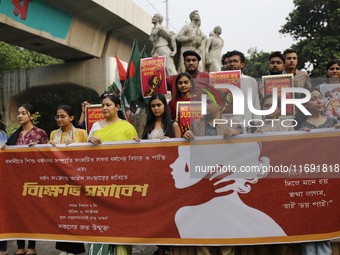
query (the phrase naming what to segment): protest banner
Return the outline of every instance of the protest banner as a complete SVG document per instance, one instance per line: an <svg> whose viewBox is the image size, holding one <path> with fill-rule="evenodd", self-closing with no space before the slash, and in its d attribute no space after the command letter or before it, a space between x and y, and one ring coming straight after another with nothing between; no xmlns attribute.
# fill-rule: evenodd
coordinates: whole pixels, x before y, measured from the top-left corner
<svg viewBox="0 0 340 255"><path fill-rule="evenodd" d="M273 88L277 88L277 96L280 97L281 95L281 88L286 87L293 87L294 77L292 74L283 74L281 75L274 75L262 76L262 83L264 87L264 91L265 95L272 93L273 93ZM287 105L286 108L286 115L279 117L293 117L295 114L295 110L293 106L294 105ZM285 98L290 99L295 98L293 93L287 93Z"/></svg>
<svg viewBox="0 0 340 255"><path fill-rule="evenodd" d="M239 88L241 87L241 71L239 70L235 70L231 71L209 72L209 77L210 85L214 87L218 84L222 84L233 85ZM233 96L230 90L226 89L219 88L219 89L223 95L224 98L226 103L221 113L224 114L232 114L233 112Z"/></svg>
<svg viewBox="0 0 340 255"><path fill-rule="evenodd" d="M105 143L101 145L79 144L52 146L48 145L26 146L9 146L0 151L0 172L1 176L0 197L1 212L0 239L25 239L58 240L109 243L145 244L232 245L267 243L296 242L331 239L340 237L340 186L338 152L340 141L339 132L332 129L327 133L317 132L303 133L295 131L273 136L261 134L224 140L220 137L197 137L192 143L181 139L168 139L158 143L148 140ZM220 168L227 176L224 183L214 185L218 178L213 179L205 178L207 172L216 173ZM21 208L30 208L29 213Z"/></svg>
<svg viewBox="0 0 340 255"><path fill-rule="evenodd" d="M165 64L166 58L165 56L161 56L157 58L145 58L140 60L141 82L143 97L151 97L154 93L158 93L167 94L166 83Z"/></svg>
<svg viewBox="0 0 340 255"><path fill-rule="evenodd" d="M93 105L88 105L86 106L85 117L85 126L88 133L89 133L91 129L93 124L96 122L104 119L104 116L102 112L102 105L100 104L91 104Z"/></svg>
<svg viewBox="0 0 340 255"><path fill-rule="evenodd" d="M189 131L190 127L190 126L194 120L198 119L202 117L203 117L201 113L201 102L199 101L179 101L177 102L176 115L176 121L178 122L182 136L188 129Z"/></svg>

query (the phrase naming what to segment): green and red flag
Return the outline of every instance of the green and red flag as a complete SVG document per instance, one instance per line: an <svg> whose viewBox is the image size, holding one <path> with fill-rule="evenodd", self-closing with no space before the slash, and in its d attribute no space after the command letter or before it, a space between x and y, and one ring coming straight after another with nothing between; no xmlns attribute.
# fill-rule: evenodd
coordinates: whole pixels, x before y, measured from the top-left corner
<svg viewBox="0 0 340 255"><path fill-rule="evenodd" d="M138 42L135 40L133 45L132 52L128 66L126 75L126 79L124 87L124 95L126 98L128 103L133 105L135 104L139 106L137 107L144 108L145 108L146 104L143 97L142 93L140 75L140 58L141 60L140 52L138 46Z"/></svg>
<svg viewBox="0 0 340 255"><path fill-rule="evenodd" d="M126 72L123 65L116 54L115 55L116 62L115 79L110 86L109 84L107 91L113 93L121 99L122 84L124 81L126 76Z"/></svg>
<svg viewBox="0 0 340 255"><path fill-rule="evenodd" d="M126 77L126 72L124 67L117 55L118 54L115 54L116 64L116 74L119 74L117 75L119 76L116 75L117 79L119 77L120 82L121 81L124 81Z"/></svg>

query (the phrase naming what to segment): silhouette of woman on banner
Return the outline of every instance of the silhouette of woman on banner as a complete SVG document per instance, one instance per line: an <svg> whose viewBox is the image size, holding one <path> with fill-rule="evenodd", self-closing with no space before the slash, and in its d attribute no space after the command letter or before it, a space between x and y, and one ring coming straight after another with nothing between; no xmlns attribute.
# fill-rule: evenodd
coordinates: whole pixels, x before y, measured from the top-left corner
<svg viewBox="0 0 340 255"><path fill-rule="evenodd" d="M269 166L269 159L266 157L259 158L261 149L260 143L234 143L231 144L195 145L178 147L179 156L174 163L170 165L175 183L176 188L181 189L194 185L201 180L205 176L207 171L215 171L221 170L211 177L216 179L219 174L225 174L229 168L229 176L223 178L219 181L224 183L226 178L235 182L218 190L220 191L227 189L234 191L230 194L225 196L216 197L204 203L198 205L181 207L176 213L175 218L175 222L181 238L243 238L277 236L287 236L282 229L273 219L266 214L245 204L239 197L239 193L245 194L251 191L251 184L256 184L259 178L264 178L267 174L263 166ZM257 172L237 172L246 166L257 168Z"/></svg>

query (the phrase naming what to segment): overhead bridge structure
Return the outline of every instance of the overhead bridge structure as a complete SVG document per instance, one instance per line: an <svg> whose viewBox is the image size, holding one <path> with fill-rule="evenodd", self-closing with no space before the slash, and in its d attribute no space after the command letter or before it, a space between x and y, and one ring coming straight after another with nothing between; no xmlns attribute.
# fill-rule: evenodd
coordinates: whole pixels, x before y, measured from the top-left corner
<svg viewBox="0 0 340 255"><path fill-rule="evenodd" d="M55 91L67 89L71 87L83 86L92 89L98 93L102 92L114 79L115 62L113 57L116 52L120 59L126 63L130 57L132 45L135 39L150 52L152 47L149 41L149 35L152 27L151 16L130 0L4 0L0 0L0 40L12 44L42 53L57 58L65 60L66 64L5 72L0 74L0 112L9 120L14 120L17 106L33 99L47 91Z"/></svg>

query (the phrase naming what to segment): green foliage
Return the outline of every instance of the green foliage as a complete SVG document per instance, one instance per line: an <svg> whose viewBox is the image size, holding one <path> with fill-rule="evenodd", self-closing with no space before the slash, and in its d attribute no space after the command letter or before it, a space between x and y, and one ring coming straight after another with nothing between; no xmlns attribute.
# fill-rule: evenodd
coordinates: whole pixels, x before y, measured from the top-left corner
<svg viewBox="0 0 340 255"><path fill-rule="evenodd" d="M39 53L29 50L3 42L0 42L0 71L8 71L27 68L30 68L38 66L45 66L49 65L60 64L65 61L58 59Z"/></svg>
<svg viewBox="0 0 340 255"><path fill-rule="evenodd" d="M35 112L33 122L32 120L33 124L34 125L35 125L39 124L39 120L38 120L41 116L39 112Z"/></svg>
<svg viewBox="0 0 340 255"><path fill-rule="evenodd" d="M48 135L51 131L59 128L54 118L56 113L56 109L61 105L70 105L73 109L75 113L75 119L78 120L81 114L81 104L84 100L94 104L99 104L99 95L91 89L81 88L73 89L71 88L65 91L52 92L42 95L34 100L29 102L31 104L37 109L38 109L41 116L39 116L39 127L43 129Z"/></svg>
<svg viewBox="0 0 340 255"><path fill-rule="evenodd" d="M262 50L260 51L255 47L256 48L251 48L246 52L250 55L246 57L246 64L244 68L243 69L243 73L257 79L260 78L265 75L268 75L268 60L270 53L264 52Z"/></svg>
<svg viewBox="0 0 340 255"><path fill-rule="evenodd" d="M19 128L20 126L20 124L8 125L8 123L6 123L7 127L6 132L9 137L13 134L13 132Z"/></svg>
<svg viewBox="0 0 340 255"><path fill-rule="evenodd" d="M291 46L298 52L299 60L298 69L307 68L312 68L311 77L325 77L326 73L326 65L328 61L336 58L340 58L340 31L339 27L340 7L340 0L294 0L294 10L286 17L287 22L279 32L283 34L289 34L296 40L300 41Z"/></svg>
<svg viewBox="0 0 340 255"><path fill-rule="evenodd" d="M63 104L69 104L75 111L78 118L81 112L81 103L86 100L86 101L98 103L99 98L97 93L93 92L93 90L83 88L73 89L71 88L66 91L56 92L52 92L45 94L30 102L35 108L40 110L36 114L33 123L46 131L47 134L58 127L53 117L55 115L55 111L57 107ZM53 58L49 56L8 44L4 42L0 42L0 72L21 69L30 68L38 66L44 66L64 63L63 60ZM18 124L7 127L7 132L10 136L20 125Z"/></svg>

